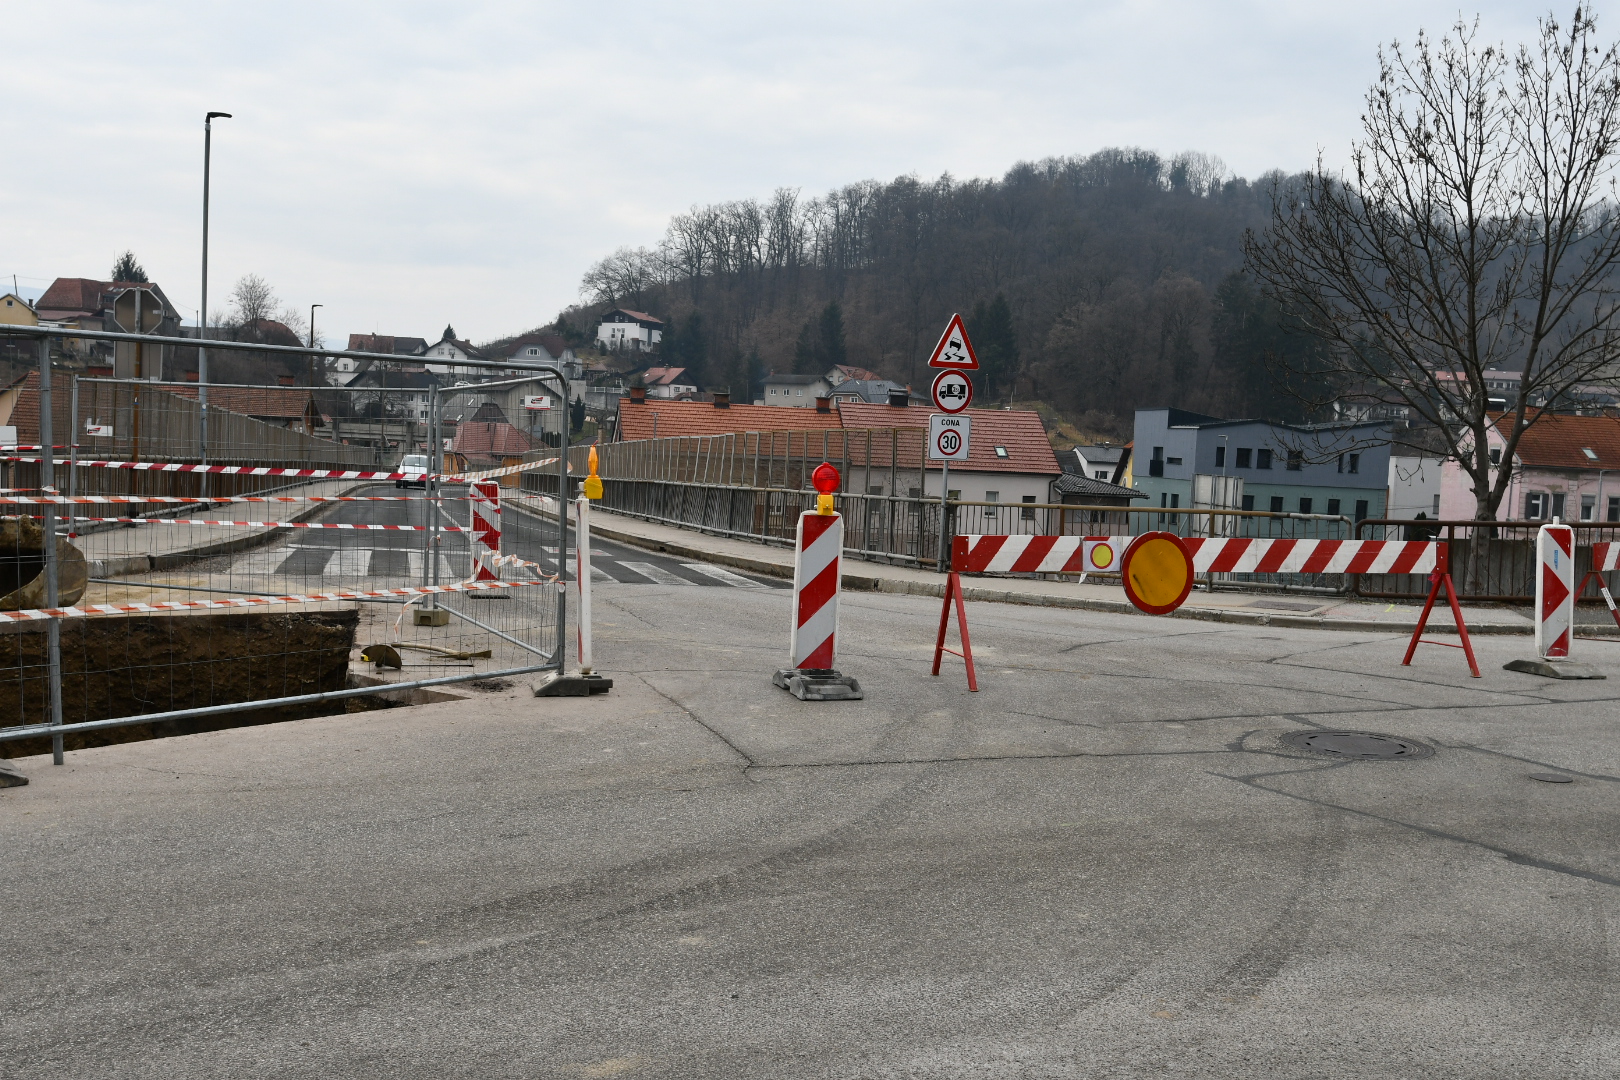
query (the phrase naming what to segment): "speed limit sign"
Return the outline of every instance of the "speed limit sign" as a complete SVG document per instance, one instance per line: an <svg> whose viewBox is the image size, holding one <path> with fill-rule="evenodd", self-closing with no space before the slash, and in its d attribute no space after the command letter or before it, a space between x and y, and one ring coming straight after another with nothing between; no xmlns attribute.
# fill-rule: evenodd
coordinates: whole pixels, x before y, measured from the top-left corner
<svg viewBox="0 0 1620 1080"><path fill-rule="evenodd" d="M931 414L928 441L928 460L959 461L968 460L969 454L971 421L966 415Z"/></svg>

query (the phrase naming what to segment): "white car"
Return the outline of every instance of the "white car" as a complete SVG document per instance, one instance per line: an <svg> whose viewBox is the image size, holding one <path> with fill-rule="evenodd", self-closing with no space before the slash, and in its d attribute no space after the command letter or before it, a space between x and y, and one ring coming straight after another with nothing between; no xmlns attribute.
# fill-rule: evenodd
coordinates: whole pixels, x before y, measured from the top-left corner
<svg viewBox="0 0 1620 1080"><path fill-rule="evenodd" d="M403 488L413 485L426 487L426 478L429 463L427 455L407 455L402 460L396 471L406 475L396 480L396 488Z"/></svg>

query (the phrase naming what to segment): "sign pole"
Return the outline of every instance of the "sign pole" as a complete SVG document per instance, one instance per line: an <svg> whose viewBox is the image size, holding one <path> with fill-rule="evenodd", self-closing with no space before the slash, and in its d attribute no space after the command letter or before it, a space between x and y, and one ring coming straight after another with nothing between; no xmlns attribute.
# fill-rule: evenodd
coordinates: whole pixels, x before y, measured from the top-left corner
<svg viewBox="0 0 1620 1080"><path fill-rule="evenodd" d="M947 559L946 553L947 535L947 523L946 519L947 511L949 464L949 459L945 459L942 464L941 517L939 533L939 543L937 565L938 570L942 573L946 571Z"/></svg>

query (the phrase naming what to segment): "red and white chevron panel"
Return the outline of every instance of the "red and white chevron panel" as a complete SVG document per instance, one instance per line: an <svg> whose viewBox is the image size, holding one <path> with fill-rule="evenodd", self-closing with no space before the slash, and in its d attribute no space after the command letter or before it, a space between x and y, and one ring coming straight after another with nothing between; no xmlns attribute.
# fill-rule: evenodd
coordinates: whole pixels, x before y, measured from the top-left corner
<svg viewBox="0 0 1620 1080"><path fill-rule="evenodd" d="M1538 656L1549 659L1569 657L1574 615L1574 530L1567 525L1549 524L1541 526L1537 533L1536 548L1538 560L1534 638Z"/></svg>
<svg viewBox="0 0 1620 1080"><path fill-rule="evenodd" d="M1426 574L1445 567L1445 544L1427 541L1330 540L1237 538L1183 538L1183 543L1191 553L1195 572L1278 573L1355 573Z"/></svg>
<svg viewBox="0 0 1620 1080"><path fill-rule="evenodd" d="M835 667L843 526L842 515L807 512L800 516L797 538L793 602L793 619L790 646L791 667L795 669L827 670Z"/></svg>
<svg viewBox="0 0 1620 1080"><path fill-rule="evenodd" d="M471 535L471 553L473 564L472 581L499 580L493 571L500 548L501 527L500 520L500 488L496 480L476 481L470 486L469 495Z"/></svg>
<svg viewBox="0 0 1620 1080"><path fill-rule="evenodd" d="M1600 573L1613 571L1620 568L1620 543L1612 542L1597 542L1592 545L1592 560L1591 571Z"/></svg>
<svg viewBox="0 0 1620 1080"><path fill-rule="evenodd" d="M1133 538L1128 536L1105 537L1008 535L966 535L955 537L952 566L960 572L979 573L1060 573L1117 572L1125 549Z"/></svg>

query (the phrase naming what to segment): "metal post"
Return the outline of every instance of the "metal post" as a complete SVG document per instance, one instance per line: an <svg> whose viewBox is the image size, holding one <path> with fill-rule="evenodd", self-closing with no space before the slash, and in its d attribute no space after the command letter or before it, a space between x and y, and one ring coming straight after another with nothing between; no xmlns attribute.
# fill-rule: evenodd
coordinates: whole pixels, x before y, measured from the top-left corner
<svg viewBox="0 0 1620 1080"><path fill-rule="evenodd" d="M76 496L76 477L77 441L79 428L79 377L75 374L71 376L70 407L69 454L69 469L67 479L67 493L70 499ZM68 527L69 537L73 536L75 529L75 507L70 503L68 511Z"/></svg>
<svg viewBox="0 0 1620 1080"><path fill-rule="evenodd" d="M554 655L559 673L566 669L566 625L567 537L569 490L568 474L569 456L569 419L565 409L561 417L558 453L559 483L557 505L558 540L557 549L558 580L557 585L557 626ZM561 379L562 398L566 401L568 394L568 383Z"/></svg>
<svg viewBox="0 0 1620 1080"><path fill-rule="evenodd" d="M205 466L208 461L208 436L207 391L208 377L206 339L208 312L208 251L211 151L211 122L214 117L231 118L229 113L210 111L205 114L205 145L201 275L201 305L198 324L199 358L198 374L200 415L200 462ZM203 471L200 475L200 494L205 498L208 494L208 473Z"/></svg>
<svg viewBox="0 0 1620 1080"><path fill-rule="evenodd" d="M38 396L41 451L40 470L42 494L49 496L55 493L50 354L49 338L41 337L39 345L40 380ZM61 619L51 617L46 624L49 725L59 729L63 723L60 637ZM56 548L56 507L48 503L42 507L46 588L45 605L48 610L58 607L58 566ZM58 732L52 735L53 764L63 765L63 736Z"/></svg>
<svg viewBox="0 0 1620 1080"><path fill-rule="evenodd" d="M937 568L943 573L946 568L946 505L948 492L949 459L944 459L942 464L941 519L939 533L939 548L937 554Z"/></svg>
<svg viewBox="0 0 1620 1080"><path fill-rule="evenodd" d="M439 507L439 475L442 470L442 444L438 434L440 430L439 412L440 408L438 389L436 384L429 387L429 434L428 459L429 471L424 490L428 498L426 506L428 521L424 559L424 584L439 585ZM434 593L428 606L437 609L438 596Z"/></svg>

